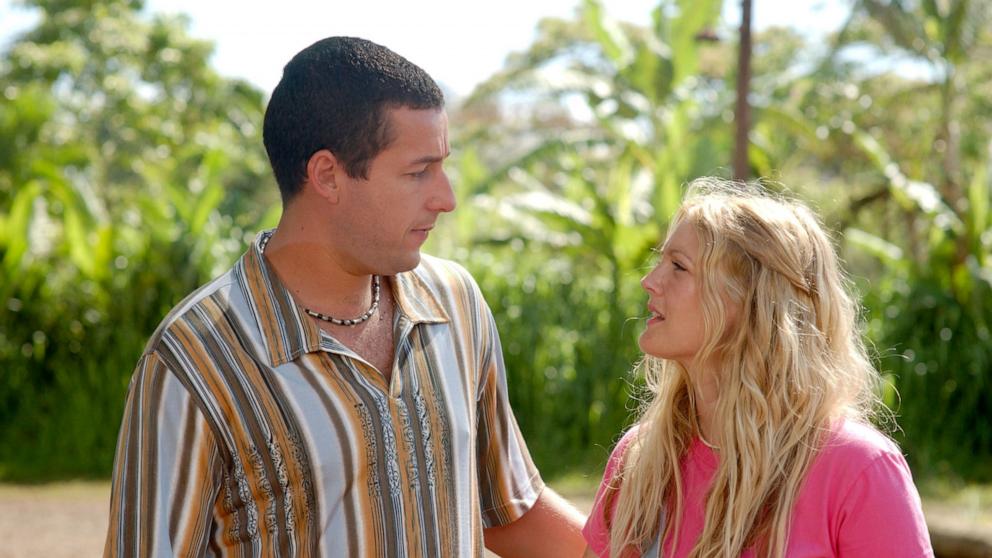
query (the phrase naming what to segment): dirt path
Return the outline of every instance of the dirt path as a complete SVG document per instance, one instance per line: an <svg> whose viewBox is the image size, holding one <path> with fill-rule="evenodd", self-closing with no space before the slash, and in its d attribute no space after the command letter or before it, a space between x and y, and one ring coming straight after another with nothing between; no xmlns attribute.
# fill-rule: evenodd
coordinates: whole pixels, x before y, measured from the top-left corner
<svg viewBox="0 0 992 558"><path fill-rule="evenodd" d="M0 558L79 558L101 556L106 532L109 495L109 483L83 483L79 482L34 486L0 486L0 541L5 541L0 547Z"/></svg>
<svg viewBox="0 0 992 558"><path fill-rule="evenodd" d="M109 484L104 482L79 482L32 486L0 485L0 542L0 558L84 558L101 556L107 524ZM958 504L954 506L927 501L924 505L936 548L939 539L970 548L988 544L987 549L992 549L992 512L987 503L977 503L973 506ZM587 490L563 487L558 490L586 513L591 506L592 496ZM961 556L992 556L992 550L987 554L957 554Z"/></svg>
<svg viewBox="0 0 992 558"><path fill-rule="evenodd" d="M108 520L109 483L104 482L76 482L33 486L0 485L0 542L0 558L77 558L98 557L102 555ZM592 496L565 492L565 494L585 512L591 507Z"/></svg>

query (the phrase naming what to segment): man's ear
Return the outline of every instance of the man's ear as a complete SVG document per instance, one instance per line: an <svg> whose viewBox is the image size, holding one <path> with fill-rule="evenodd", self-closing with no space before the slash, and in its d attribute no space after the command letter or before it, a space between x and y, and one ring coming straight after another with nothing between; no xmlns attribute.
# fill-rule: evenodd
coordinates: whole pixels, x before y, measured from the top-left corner
<svg viewBox="0 0 992 558"><path fill-rule="evenodd" d="M332 152L325 148L314 153L310 158L307 164L306 183L318 195L331 203L337 203L340 195L340 185L337 178L344 170Z"/></svg>

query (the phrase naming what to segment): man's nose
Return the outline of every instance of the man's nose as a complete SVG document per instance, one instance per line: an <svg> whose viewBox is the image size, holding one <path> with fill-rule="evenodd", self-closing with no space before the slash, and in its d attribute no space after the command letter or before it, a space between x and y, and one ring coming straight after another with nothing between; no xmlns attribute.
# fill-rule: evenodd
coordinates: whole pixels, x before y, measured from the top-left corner
<svg viewBox="0 0 992 558"><path fill-rule="evenodd" d="M430 209L442 212L450 212L454 210L457 204L451 183L446 173L442 171L436 187L435 195L432 199Z"/></svg>

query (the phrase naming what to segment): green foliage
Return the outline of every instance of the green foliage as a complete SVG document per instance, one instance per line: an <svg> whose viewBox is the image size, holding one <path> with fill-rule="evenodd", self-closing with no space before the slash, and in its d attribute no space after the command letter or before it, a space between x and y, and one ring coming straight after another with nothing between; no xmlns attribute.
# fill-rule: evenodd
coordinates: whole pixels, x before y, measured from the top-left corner
<svg viewBox="0 0 992 558"><path fill-rule="evenodd" d="M785 183L801 184L800 176L817 183L802 190L827 208L828 219L844 234L852 271L862 282L870 323L870 336L880 355L880 367L895 388L887 393L887 402L896 410L902 431L898 436L918 474L987 481L992 464L989 424L992 394L988 387L992 350L988 342L988 324L991 317L988 207L992 194L987 173L992 160L987 94L992 88L987 58L976 55L992 46L992 13L987 2L956 1L911 3L864 0L856 3L849 23L834 38L831 54L794 79L778 83L769 96L776 101L760 111L758 129L769 160L777 161ZM913 75L896 70L912 60Z"/></svg>
<svg viewBox="0 0 992 558"><path fill-rule="evenodd" d="M509 377L510 395L518 421L530 445L531 452L545 474L552 475L574 469L578 464L594 470L601 465L608 449L620 432L619 428L630 421L629 388L634 379L626 373L637 356L636 336L639 332L634 323L617 322L623 312L615 307L623 299L632 300L635 293L616 294L609 279L601 276L577 277L575 262L566 257L557 258L528 243L515 242L505 250L476 250L463 259L477 277L498 320ZM623 277L622 284L636 283L636 277ZM510 258L506 250L517 250L518 258ZM539 257L523 258L518 256L538 252ZM630 317L636 310L628 305L625 309Z"/></svg>
<svg viewBox="0 0 992 558"><path fill-rule="evenodd" d="M458 220L482 223L468 241L474 246L468 262L493 298L508 354L511 396L528 440L538 440L537 458L545 471L595 461L632 416L628 395L636 391L636 381L627 374L637 355L634 346L641 296L636 284L687 179L720 172L730 153L728 113L734 75L733 51L688 41L711 20L713 5L661 3L650 29L611 22L599 2L584 2L577 21L546 20L531 50L510 57L506 69L477 90L467 108L507 94L526 97L532 114L518 108L496 122L484 120L485 133L470 133L471 158L489 174L474 169ZM871 340L880 353L880 366L891 382L882 396L900 415L901 439L918 474L985 480L991 467L988 428L990 413L988 320L992 317L989 294L989 134L990 66L967 54L990 46L988 11L975 2L913 5L926 13L912 13L900 3L863 2L825 55L810 56L802 38L787 30L770 30L757 40L754 83L755 121L749 154L755 174L776 177L822 208L828 223L846 236L845 252L864 292ZM880 72L848 54L848 47L877 48L875 57L918 56L934 70L919 78L905 78L890 69ZM548 383L560 377L573 378L569 384ZM580 349L594 346L595 361ZM596 287L612 294L597 298Z"/></svg>
<svg viewBox="0 0 992 558"><path fill-rule="evenodd" d="M108 474L128 376L151 331L174 303L229 265L251 232L274 224L279 208L259 138L263 95L245 83L220 78L208 65L211 45L188 37L184 18L139 15L141 2L124 0L31 1L42 21L0 57L0 479L35 480ZM535 42L452 111L454 159L450 168L460 208L440 222L429 250L463 261L478 279L498 321L508 368L511 400L532 452L546 475L601 466L612 443L634 416L640 380L632 375L645 300L637 281L645 273L686 182L701 175L723 175L730 160L735 44L698 41L719 16L719 0L660 1L648 25L612 22L602 1L583 0L574 20L542 20ZM992 42L989 3L976 0L907 3L859 0L848 23L823 51L788 29L769 30L755 38L750 160L754 174L779 179L819 207L829 225L843 234L842 250L865 296L869 333L891 387L882 395L899 414L903 443L917 474L987 481L992 470L992 345L988 338L992 309L992 68L987 61ZM908 77L891 69L906 58L924 70Z"/></svg>
<svg viewBox="0 0 992 558"><path fill-rule="evenodd" d="M598 468L619 433L637 413L630 397L639 382L630 372L639 356L636 341L640 328L635 317L646 313L638 281L651 263L651 249L661 241L665 223L680 201L682 184L700 174L709 174L721 165L720 153L730 140L718 124L720 111L706 101L718 95L710 83L698 77L699 47L693 37L717 18L720 2L683 2L658 7L650 30L612 21L599 1L587 0L581 4L578 21L545 20L540 24L541 34L530 51L512 57L505 71L483 84L468 102L466 110L510 93L528 98L538 108L533 115L483 123L488 133L467 140L466 156L493 171L460 173L456 181L464 190L457 220L474 210L475 233L467 241L475 248L463 259L478 278L496 314L506 353L510 394L520 424L543 471L551 475L583 463ZM534 122L565 100L584 106L590 116L584 120L559 112L557 121ZM564 76L555 80L555 69L565 66Z"/></svg>
<svg viewBox="0 0 992 558"><path fill-rule="evenodd" d="M989 330L992 317L992 272L988 239L992 233L986 213L992 192L985 164L975 174L968 192L969 210L956 212L943 201L932 184L907 180L875 141L864 143L877 167L888 175L890 196L897 204L895 211L907 211L915 217L910 226L921 246L910 252L853 228L847 239L881 259L885 267L877 287L869 291L866 302L874 309L871 332L878 346L884 348L881 364L901 399L888 402L899 414L900 440L917 470L951 479L964 478L984 483L992 479L992 423L980 418L992 416L992 337Z"/></svg>
<svg viewBox="0 0 992 558"><path fill-rule="evenodd" d="M901 399L896 406L903 431L900 441L917 470L947 478L966 478L981 482L989 482L992 459L992 427L986 418L992 413L992 388L989 377L992 361L988 320L992 313L992 294L988 277L969 276L961 280L970 283L975 296L964 305L939 284L950 278L946 271L926 280L918 277L913 284L897 283L891 291L884 291L874 304L887 311L887 323L879 338L879 344L898 351L892 357L883 359L883 369L891 373Z"/></svg>
<svg viewBox="0 0 992 558"><path fill-rule="evenodd" d="M147 338L171 306L228 265L244 247L245 230L254 229L266 208L274 203L276 189L269 185L259 133L263 96L243 83L222 80L207 65L211 45L186 37L184 20L168 18L141 19L136 3L111 1L45 3L40 24L13 44L0 70L0 207L0 302L0 479L33 480L79 476L105 477L110 469L128 378Z"/></svg>
<svg viewBox="0 0 992 558"><path fill-rule="evenodd" d="M913 121L924 120L918 134L908 136L891 126L883 133L852 132L853 145L864 153L886 195L885 213L897 217L899 225L875 230L896 240L902 256L886 261L868 301L874 307L873 328L877 344L899 355L881 360L902 399L896 407L904 434L900 437L912 463L923 473L988 482L992 477L992 388L992 346L989 342L989 323L992 317L992 266L988 209L992 194L988 171L992 163L990 123L981 91L992 86L987 66L971 55L992 45L992 11L986 2L959 0L943 3L924 2L914 6L865 0L860 6L865 17L851 23L852 32L865 36L874 31L896 51L930 65L935 71L921 84L908 84L892 101L912 105ZM918 159L890 153L882 145L920 154ZM973 78L965 89L964 77ZM875 98L886 103L885 94Z"/></svg>

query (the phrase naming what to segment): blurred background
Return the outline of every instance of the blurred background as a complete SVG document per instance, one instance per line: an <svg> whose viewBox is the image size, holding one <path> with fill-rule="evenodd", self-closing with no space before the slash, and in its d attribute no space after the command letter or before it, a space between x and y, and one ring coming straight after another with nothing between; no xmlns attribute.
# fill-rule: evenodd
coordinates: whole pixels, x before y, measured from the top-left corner
<svg viewBox="0 0 992 558"><path fill-rule="evenodd" d="M533 455L546 478L594 488L612 444L636 416L639 379L632 374L645 299L638 284L687 181L704 175L766 180L815 206L832 232L864 306L865 332L886 381L883 400L897 413L901 443L925 497L988 511L992 506L992 44L992 3L988 0L774 0L565 1L481 9L422 2L408 15L393 3L369 2L368 12L282 1L278 15L219 1L209 11L175 0L26 0L0 7L0 484L109 478L128 379L147 338L173 304L232 264L258 230L276 225L281 207L261 142L261 121L268 94L291 55L327 34L355 34L381 42L429 70L447 91L453 153L448 166L460 207L441 221L426 251L462 262L475 274L496 316L508 367L510 398Z"/></svg>

